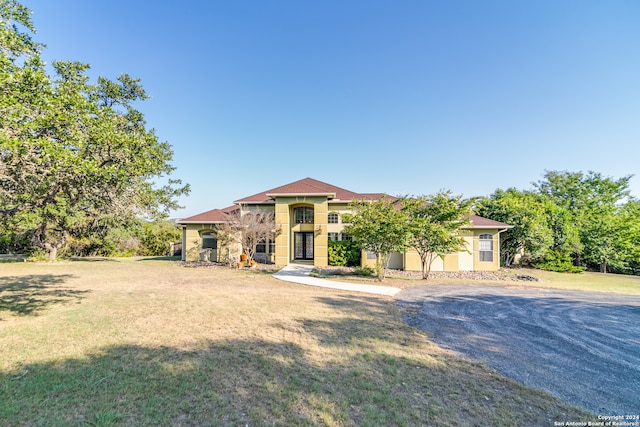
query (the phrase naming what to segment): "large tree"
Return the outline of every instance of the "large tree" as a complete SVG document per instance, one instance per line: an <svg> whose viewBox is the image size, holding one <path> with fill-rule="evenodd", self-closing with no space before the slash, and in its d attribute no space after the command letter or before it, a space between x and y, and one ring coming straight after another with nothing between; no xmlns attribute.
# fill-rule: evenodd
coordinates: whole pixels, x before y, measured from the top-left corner
<svg viewBox="0 0 640 427"><path fill-rule="evenodd" d="M567 212L568 217L566 221L574 227L579 238L579 244L574 247L574 261L579 265L585 262L590 265L598 267L602 272L606 272L609 264L620 265L621 246L624 246L625 236L629 234L630 224L621 220L620 214L622 205L630 198L629 181L632 176L628 175L618 179L603 176L599 173L590 171L586 174L581 172L569 172L547 171L543 179L535 184L539 192L550 199L556 207L556 211Z"/></svg>
<svg viewBox="0 0 640 427"><path fill-rule="evenodd" d="M434 195L422 196L415 198L406 198L402 200L402 210L406 214L408 231L407 247L414 249L420 257L422 274L423 279L428 279L434 260L438 257L443 259L448 254L454 253L464 249L466 245L465 239L461 234L461 227L469 223L471 213L470 202L463 200L461 196L454 196L448 191L442 191Z"/></svg>
<svg viewBox="0 0 640 427"><path fill-rule="evenodd" d="M397 201L387 197L372 201L368 200L356 200L350 204L352 213L343 215L343 222L347 224L343 231L348 234L365 250L374 253L376 274L379 281L384 281L385 271L388 265L390 253L397 251L403 251L406 246L407 238L406 215L397 206Z"/></svg>
<svg viewBox="0 0 640 427"><path fill-rule="evenodd" d="M522 255L526 261L534 261L543 259L547 252L553 246L553 231L550 223L549 210L549 205L546 199L538 194L530 191L520 191L514 188L504 190L497 189L492 195L475 200L478 215L514 226L500 235L501 246L500 251L503 264L509 266L515 261L517 255Z"/></svg>
<svg viewBox="0 0 640 427"><path fill-rule="evenodd" d="M19 25L33 32L33 27L27 8L14 1L1 1L0 6L0 170L0 215L17 219L26 211L32 216L31 242L36 247L44 249L52 260L73 231L104 215L133 215L159 217L177 206L176 197L187 192L189 187L167 177L174 169L171 164L173 153L168 143L159 141L153 129L148 129L143 114L133 106L148 97L138 80L124 74L114 81L101 77L93 84L86 75L89 65L76 62L53 62L53 75L49 75L39 56L41 46L32 42L29 34L18 31ZM164 181L164 185L156 185L158 179Z"/></svg>

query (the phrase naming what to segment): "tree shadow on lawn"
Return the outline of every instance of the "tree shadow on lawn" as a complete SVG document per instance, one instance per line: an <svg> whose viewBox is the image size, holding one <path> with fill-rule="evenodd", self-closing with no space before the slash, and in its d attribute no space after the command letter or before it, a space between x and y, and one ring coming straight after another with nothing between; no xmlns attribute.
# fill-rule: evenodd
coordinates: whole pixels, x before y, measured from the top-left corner
<svg viewBox="0 0 640 427"><path fill-rule="evenodd" d="M162 346L119 345L79 358L25 365L0 375L0 420L9 420L12 425L250 425L459 425L547 425L551 420L584 419L588 415L562 403L541 392L521 387L478 364L472 364L439 350L413 329L401 325L399 330L380 333L379 327L361 318L378 316L390 302L373 298L322 298L323 303L345 308L343 315L334 320L287 319L272 325L273 336L250 339L208 340L190 349ZM350 314L359 311L358 318Z"/></svg>
<svg viewBox="0 0 640 427"><path fill-rule="evenodd" d="M59 275L46 274L42 275L13 276L0 277L0 315L3 312L8 312L20 315L34 315L38 312L53 304L73 301L81 299L83 294L90 291L76 290L62 287L66 280L73 278L73 275Z"/></svg>

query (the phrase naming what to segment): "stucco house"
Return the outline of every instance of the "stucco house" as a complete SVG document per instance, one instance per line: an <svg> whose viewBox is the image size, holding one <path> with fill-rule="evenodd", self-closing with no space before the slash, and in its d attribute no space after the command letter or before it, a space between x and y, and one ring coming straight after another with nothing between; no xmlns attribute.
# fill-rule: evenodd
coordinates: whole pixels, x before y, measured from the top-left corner
<svg viewBox="0 0 640 427"><path fill-rule="evenodd" d="M182 260L195 261L207 258L212 261L224 261L229 257L237 259L241 249L237 244L226 247L218 247L217 230L228 221L226 214L262 211L274 213L277 235L274 240L259 245L256 255L257 259L274 263L278 266L285 266L293 262L306 262L318 267L328 266L328 240L349 240L351 238L343 232L342 214L349 212L349 203L354 200L376 200L384 193L357 193L310 178L306 178L236 200L233 205L223 209L215 209L182 219L177 222L182 231ZM448 255L442 260L438 258L432 266L432 271L490 271L499 269L500 233L512 226L478 216L473 214L470 226L463 227L463 235L467 243L467 250ZM414 251L391 254L389 268L420 271L420 259ZM362 265L374 265L375 259L364 250L362 256Z"/></svg>

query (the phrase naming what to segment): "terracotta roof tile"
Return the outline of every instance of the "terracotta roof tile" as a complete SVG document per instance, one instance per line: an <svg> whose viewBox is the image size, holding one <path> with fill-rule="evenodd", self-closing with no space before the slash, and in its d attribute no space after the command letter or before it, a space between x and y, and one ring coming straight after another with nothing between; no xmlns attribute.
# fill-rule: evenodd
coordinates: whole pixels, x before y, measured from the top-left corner
<svg viewBox="0 0 640 427"><path fill-rule="evenodd" d="M335 194L334 200L348 201L357 200L375 200L385 196L393 200L397 198L381 193L357 193L310 178L305 178L300 180L237 200L234 205L221 209L215 209L208 211L186 218L179 220L178 223L223 223L228 221L227 215L238 209L240 203L268 203L273 202L273 198L267 194L289 194L293 195L314 194ZM500 222L491 220L477 215L472 215L470 228L511 228L511 226Z"/></svg>
<svg viewBox="0 0 640 427"><path fill-rule="evenodd" d="M478 228L512 228L513 226L476 215L471 215L471 227Z"/></svg>
<svg viewBox="0 0 640 427"><path fill-rule="evenodd" d="M223 209L215 209L208 211L186 218L177 221L179 224L184 223L224 223L228 221L228 214L239 208L234 205Z"/></svg>
<svg viewBox="0 0 640 427"><path fill-rule="evenodd" d="M334 200L340 200L349 201L357 199L362 199L371 198L364 194L360 194L320 181L310 178L305 178L300 180L237 200L233 203L267 203L274 200L268 194L289 194L293 195L314 194L335 194Z"/></svg>

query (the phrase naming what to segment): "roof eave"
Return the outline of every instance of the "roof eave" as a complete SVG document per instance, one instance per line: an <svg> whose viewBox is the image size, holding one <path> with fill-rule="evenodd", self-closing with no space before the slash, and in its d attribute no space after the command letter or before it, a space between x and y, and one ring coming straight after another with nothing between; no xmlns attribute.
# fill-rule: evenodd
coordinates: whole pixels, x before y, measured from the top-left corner
<svg viewBox="0 0 640 427"><path fill-rule="evenodd" d="M335 192L332 193L328 192L310 193L306 193L302 192L300 193L267 193L265 194L269 197L287 197L310 196L325 196L333 199L333 198L337 197Z"/></svg>
<svg viewBox="0 0 640 427"><path fill-rule="evenodd" d="M221 224L225 224L229 222L230 221L176 221L176 224Z"/></svg>

